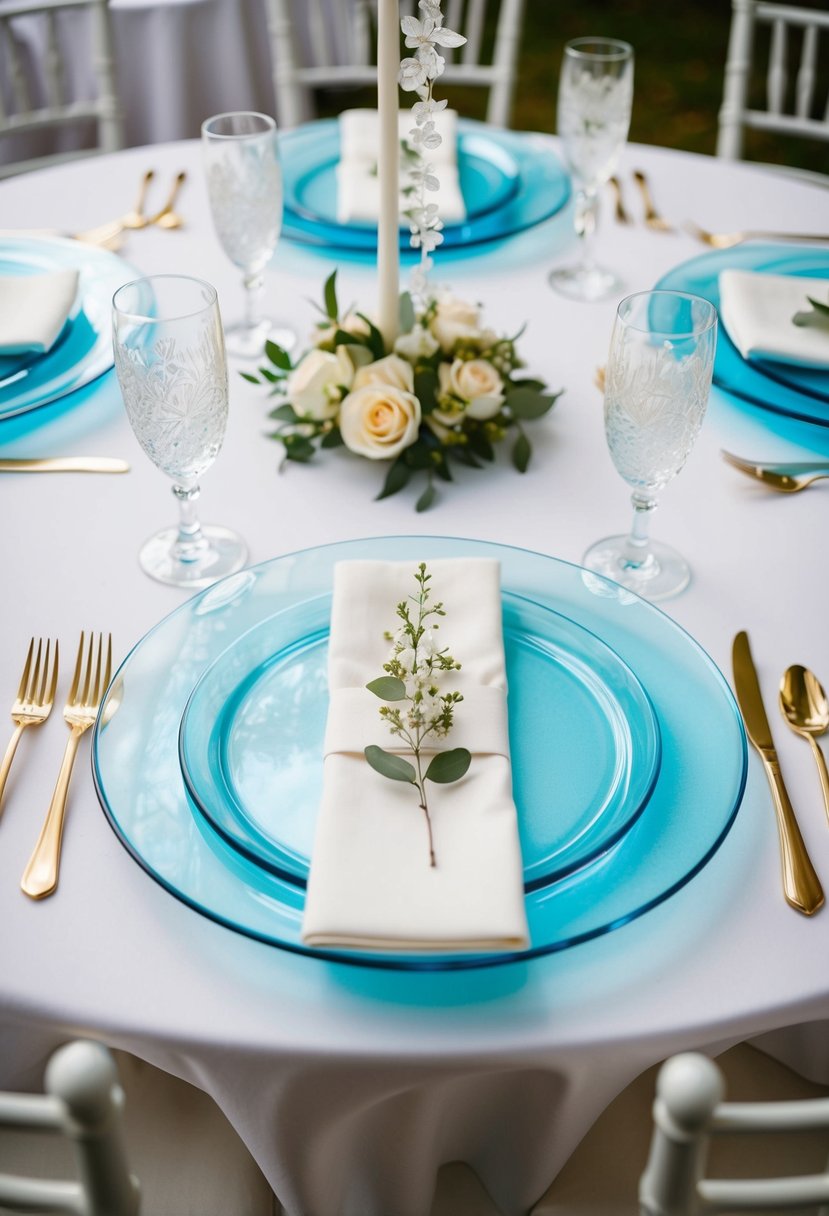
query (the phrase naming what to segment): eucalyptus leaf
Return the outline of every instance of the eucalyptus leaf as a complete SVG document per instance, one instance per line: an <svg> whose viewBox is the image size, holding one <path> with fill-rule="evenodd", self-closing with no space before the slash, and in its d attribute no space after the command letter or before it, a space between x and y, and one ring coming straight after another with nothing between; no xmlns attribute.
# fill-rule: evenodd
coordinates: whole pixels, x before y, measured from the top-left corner
<svg viewBox="0 0 829 1216"><path fill-rule="evenodd" d="M425 773L425 779L436 783L447 784L457 781L465 775L471 763L471 754L466 748L456 748L434 755Z"/></svg>
<svg viewBox="0 0 829 1216"><path fill-rule="evenodd" d="M434 501L436 496L436 492L431 480L426 488L417 500L415 509L419 513L428 509Z"/></svg>
<svg viewBox="0 0 829 1216"><path fill-rule="evenodd" d="M290 354L277 344L268 339L265 344L265 351L266 355L274 365L282 370L289 370L293 367Z"/></svg>
<svg viewBox="0 0 829 1216"><path fill-rule="evenodd" d="M514 417L529 420L538 418L544 415L551 407L555 398L537 392L529 388L521 387L514 389L508 393L505 399L505 403L512 413Z"/></svg>
<svg viewBox="0 0 829 1216"><path fill-rule="evenodd" d="M298 416L293 406L289 403L284 403L269 412L269 417L283 421L294 422L299 421Z"/></svg>
<svg viewBox="0 0 829 1216"><path fill-rule="evenodd" d="M335 270L326 281L324 287L324 296L325 310L327 315L332 321L336 321L338 317L338 307L336 291L336 283L337 271Z"/></svg>
<svg viewBox="0 0 829 1216"><path fill-rule="evenodd" d="M521 433L517 438L512 450L512 460L515 467L520 473L525 473L528 467L531 456L531 445L525 434Z"/></svg>
<svg viewBox="0 0 829 1216"><path fill-rule="evenodd" d="M401 333L409 333L414 327L416 319L414 305L411 296L409 292L404 292L400 294L399 303L399 324Z"/></svg>
<svg viewBox="0 0 829 1216"><path fill-rule="evenodd" d="M320 446L325 449L331 449L342 446L344 442L339 428L335 426L331 430L324 434L323 438L321 439Z"/></svg>
<svg viewBox="0 0 829 1216"><path fill-rule="evenodd" d="M381 700L391 702L404 700L406 696L406 687L404 681L394 676L384 676L376 679L367 684L366 688Z"/></svg>
<svg viewBox="0 0 829 1216"><path fill-rule="evenodd" d="M410 479L411 471L401 458L397 458L390 468L381 491L377 496L377 500L393 495L403 489Z"/></svg>
<svg viewBox="0 0 829 1216"><path fill-rule="evenodd" d="M256 385L260 385L261 383L260 379L254 374L242 371L240 374L242 378L251 383Z"/></svg>
<svg viewBox="0 0 829 1216"><path fill-rule="evenodd" d="M823 330L829 330L829 306L807 295L808 302L812 305L812 311L799 311L792 317L792 321L796 326Z"/></svg>
<svg viewBox="0 0 829 1216"><path fill-rule="evenodd" d="M282 437L286 452L286 457L296 462L307 463L313 456L315 452L315 447L309 440L301 436L295 436L289 435Z"/></svg>
<svg viewBox="0 0 829 1216"><path fill-rule="evenodd" d="M385 777L395 780L412 784L416 784L416 773L413 765L401 757L392 753L388 753L378 746L369 744L364 750L365 759L373 769Z"/></svg>

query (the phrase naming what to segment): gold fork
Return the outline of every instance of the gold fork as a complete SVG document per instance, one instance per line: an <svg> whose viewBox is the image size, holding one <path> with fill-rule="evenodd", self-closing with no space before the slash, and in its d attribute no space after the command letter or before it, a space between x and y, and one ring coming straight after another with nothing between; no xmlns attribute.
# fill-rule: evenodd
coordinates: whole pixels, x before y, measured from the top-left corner
<svg viewBox="0 0 829 1216"><path fill-rule="evenodd" d="M103 694L111 679L111 634L107 639L105 666L102 673L104 644L103 635L99 633L97 647L94 643L94 635L90 635L84 661L84 635L82 631L71 687L64 710L64 718L71 731L66 747L58 778L49 808L35 848L21 879L21 889L32 898L38 899L49 895L57 888L61 841L69 783L80 738L94 723Z"/></svg>
<svg viewBox="0 0 829 1216"><path fill-rule="evenodd" d="M689 234L714 249L729 249L747 241L760 240L778 240L814 242L829 242L829 233L814 234L750 230L727 233L711 233L688 220L684 225Z"/></svg>
<svg viewBox="0 0 829 1216"><path fill-rule="evenodd" d="M6 782L20 737L26 727L41 724L48 718L53 705L58 673L58 641L54 642L54 651L51 655L51 640L47 639L45 653L43 653L43 639L38 639L35 652L35 639L31 638L17 695L11 710L11 715L15 728L8 745L0 769L0 807Z"/></svg>

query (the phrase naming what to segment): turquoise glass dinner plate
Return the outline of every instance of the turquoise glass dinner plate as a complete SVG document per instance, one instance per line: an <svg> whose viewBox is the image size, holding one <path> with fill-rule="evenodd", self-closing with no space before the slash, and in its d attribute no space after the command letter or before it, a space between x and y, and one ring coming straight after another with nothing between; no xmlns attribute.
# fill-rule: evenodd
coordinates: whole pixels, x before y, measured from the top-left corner
<svg viewBox="0 0 829 1216"><path fill-rule="evenodd" d="M57 237L0 236L0 275L21 276L74 267L79 271L78 293L72 311L56 342L48 352L36 356L24 355L0 359L0 420L24 413L58 399L99 377L113 365L111 318L111 300L116 289L137 274L122 259L108 250Z"/></svg>
<svg viewBox="0 0 829 1216"><path fill-rule="evenodd" d="M692 878L718 848L733 821L744 791L747 745L734 698L720 672L698 645L660 610L606 582L603 595L593 594L581 568L539 554L486 542L440 537L393 537L344 542L287 555L225 579L177 608L138 643L116 673L93 732L93 769L99 797L113 829L140 865L172 894L222 924L284 949L366 967L439 970L491 966L547 954L615 929L659 904ZM334 563L359 558L418 561L483 555L499 560L506 604L517 603L512 627L519 632L539 615L520 599L557 614L601 640L640 683L656 718L662 748L655 785L643 811L614 844L590 863L525 895L532 946L522 953L412 956L307 949L300 939L304 893L301 885L245 858L190 807L179 763L178 730L193 689L213 664L249 632L282 613L314 614L331 591ZM553 664L527 660L539 691L525 690L529 703L557 695ZM536 779L539 747L528 746L515 771L517 801L522 801ZM574 768L590 755L590 739L584 739L582 757L572 756ZM301 711L292 720L304 744ZM293 694L301 705L307 691L298 685ZM550 814L555 815L556 789L550 791ZM568 713L567 698L561 697L558 714ZM308 733L320 731L311 715ZM520 726L533 730L533 718Z"/></svg>
<svg viewBox="0 0 829 1216"><path fill-rule="evenodd" d="M547 141L532 134L504 131L468 120L458 120L458 172L467 215L464 221L446 223L442 248L483 243L504 238L543 221L561 209L570 197L570 179ZM279 137L284 183L283 236L301 243L360 251L377 251L376 224L338 222L336 170L339 158L339 121L332 119L306 124ZM401 249L409 250L409 230L401 227Z"/></svg>
<svg viewBox="0 0 829 1216"><path fill-rule="evenodd" d="M630 827L651 795L658 771L660 748L658 726L651 704L629 667L595 635L553 610L505 592L503 605L505 647L509 690L510 743L526 890L547 886L607 851ZM292 883L305 887L322 787L322 750L328 703L326 673L331 597L326 595L272 615L231 644L199 680L185 710L180 731L181 767L189 797L212 828L247 858Z"/></svg>
<svg viewBox="0 0 829 1216"><path fill-rule="evenodd" d="M829 426L829 372L767 360L745 360L721 324L718 338L714 369L714 382L727 392L770 411L803 421ZM818 248L793 249L791 245L748 245L704 254L674 268L658 282L657 287L687 291L707 299L719 308L719 274L727 268L798 277L829 279L829 251Z"/></svg>

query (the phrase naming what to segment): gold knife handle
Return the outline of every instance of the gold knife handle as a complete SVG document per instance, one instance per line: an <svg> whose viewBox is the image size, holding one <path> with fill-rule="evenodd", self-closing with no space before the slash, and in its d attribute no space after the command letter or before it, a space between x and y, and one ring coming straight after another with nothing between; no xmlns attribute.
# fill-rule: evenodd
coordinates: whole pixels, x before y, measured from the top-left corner
<svg viewBox="0 0 829 1216"><path fill-rule="evenodd" d="M780 842L784 893L786 900L791 906L807 915L812 915L824 904L824 895L820 882L809 857L785 786L777 757L763 755L762 758L773 796Z"/></svg>
<svg viewBox="0 0 829 1216"><path fill-rule="evenodd" d="M82 732L72 728L72 732L67 742L61 767L50 805L38 840L21 880L21 889L33 899L43 898L53 893L57 886L62 835L68 789L75 757Z"/></svg>

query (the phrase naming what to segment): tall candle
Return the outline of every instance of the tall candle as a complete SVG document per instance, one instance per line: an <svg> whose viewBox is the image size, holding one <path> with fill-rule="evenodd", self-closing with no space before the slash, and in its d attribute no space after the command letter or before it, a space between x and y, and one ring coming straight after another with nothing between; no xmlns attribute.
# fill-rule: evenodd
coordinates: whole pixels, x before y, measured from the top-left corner
<svg viewBox="0 0 829 1216"><path fill-rule="evenodd" d="M378 268L379 292L378 325L389 350L398 334L399 286L399 191L398 74L400 59L400 35L399 0L378 0L378 102L380 143L378 161L380 200L378 231Z"/></svg>

